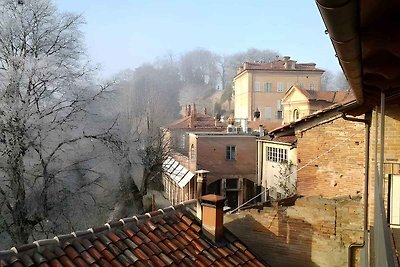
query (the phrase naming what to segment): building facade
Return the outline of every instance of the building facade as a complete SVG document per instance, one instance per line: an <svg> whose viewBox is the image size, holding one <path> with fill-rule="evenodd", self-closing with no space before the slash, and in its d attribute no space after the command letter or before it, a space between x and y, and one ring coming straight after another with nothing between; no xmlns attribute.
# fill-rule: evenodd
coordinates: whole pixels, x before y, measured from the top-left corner
<svg viewBox="0 0 400 267"><path fill-rule="evenodd" d="M245 119L251 121L255 119L254 112L259 111L259 120L267 122L282 121L283 115L281 100L287 90L293 85L298 85L311 90L319 91L321 87L321 76L324 71L315 67L315 63L297 63L289 57L284 58L268 63L253 63L245 62L238 70L238 74L233 78L235 110L234 111L234 116L236 120Z"/></svg>
<svg viewBox="0 0 400 267"><path fill-rule="evenodd" d="M257 181L256 172L256 136L247 134L217 133L189 133L189 170L193 172L197 170L206 170L210 172L207 178L207 192L225 196L227 200L226 206L234 208L251 198L254 194Z"/></svg>
<svg viewBox="0 0 400 267"><path fill-rule="evenodd" d="M296 192L296 177L297 159L296 138L292 136L288 137L284 137L273 140L269 140L269 138L261 138L257 140L257 170L258 184L261 185L261 190L265 191L261 198L262 201L267 201L268 197L274 199L280 199L294 195Z"/></svg>
<svg viewBox="0 0 400 267"><path fill-rule="evenodd" d="M286 124L298 120L315 112L323 109L337 103L344 103L352 100L355 97L351 91L316 91L304 88L297 85L293 85L284 95L282 99L283 115L283 123Z"/></svg>

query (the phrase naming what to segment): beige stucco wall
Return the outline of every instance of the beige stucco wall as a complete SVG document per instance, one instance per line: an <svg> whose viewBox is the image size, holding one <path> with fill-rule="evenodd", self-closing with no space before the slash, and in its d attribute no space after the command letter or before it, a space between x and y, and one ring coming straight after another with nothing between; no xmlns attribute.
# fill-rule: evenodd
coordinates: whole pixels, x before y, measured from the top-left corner
<svg viewBox="0 0 400 267"><path fill-rule="evenodd" d="M275 142L263 140L258 140L258 156L257 160L258 172L258 181L262 186L262 190L269 189L272 187L276 188L276 192L283 194L285 190L278 183L283 182L280 177L280 170L285 167L281 163L268 161L267 154L267 147L274 147L283 149L287 149L288 162L290 162L294 165L290 168L292 173L287 179L287 186L295 188L296 184L296 179L297 175L296 171L297 157L297 152L296 148L291 149L289 144ZM266 196L264 193L262 199L266 200Z"/></svg>
<svg viewBox="0 0 400 267"><path fill-rule="evenodd" d="M299 118L301 118L310 114L310 106L308 100L302 93L295 89L282 101L283 110L283 114L284 124L290 123L291 122L295 120L294 115L294 111L297 109L299 113Z"/></svg>
<svg viewBox="0 0 400 267"><path fill-rule="evenodd" d="M253 113L257 108L261 113L261 119L264 119L266 114L266 107L271 107L272 113L272 117L271 121L282 121L276 118L276 113L278 110L278 101L282 99L286 91L294 84L302 85L305 89L310 89L312 83L314 86L314 90L320 90L321 84L321 73L309 71L273 71L251 70L247 70L240 75L234 78L235 94L235 118L248 118L248 120L252 120ZM271 92L264 92L264 83L272 83ZM277 92L278 82L282 82L284 87L282 92ZM256 82L260 83L260 90L258 93L253 89Z"/></svg>
<svg viewBox="0 0 400 267"><path fill-rule="evenodd" d="M235 93L234 100L234 117L237 118L248 118L250 115L249 111L250 105L250 93L249 88L251 88L251 84L248 82L250 81L249 76L252 77L252 75L246 72L241 75L235 80L234 81L234 89Z"/></svg>

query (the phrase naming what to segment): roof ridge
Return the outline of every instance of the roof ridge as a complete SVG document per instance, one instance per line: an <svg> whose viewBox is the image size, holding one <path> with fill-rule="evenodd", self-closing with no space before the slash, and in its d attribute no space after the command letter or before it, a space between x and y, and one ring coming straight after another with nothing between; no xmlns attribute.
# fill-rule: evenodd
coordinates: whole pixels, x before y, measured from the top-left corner
<svg viewBox="0 0 400 267"><path fill-rule="evenodd" d="M135 215L131 217L122 218L116 221L107 222L102 226L97 227L93 228L88 228L87 230L75 231L68 234L57 235L50 239L44 239L36 240L31 243L26 244L16 247L15 246L7 250L0 250L0 261L4 258L8 258L22 252L32 249L41 249L48 245L60 245L65 242L72 239L89 235L101 233L113 229L118 229L123 227L127 224L135 223L136 224L147 221L153 218L167 214L171 213L177 210L180 210L186 207L197 203L197 199L190 199L192 200L183 201L176 205L173 205L148 212L144 214L139 215Z"/></svg>

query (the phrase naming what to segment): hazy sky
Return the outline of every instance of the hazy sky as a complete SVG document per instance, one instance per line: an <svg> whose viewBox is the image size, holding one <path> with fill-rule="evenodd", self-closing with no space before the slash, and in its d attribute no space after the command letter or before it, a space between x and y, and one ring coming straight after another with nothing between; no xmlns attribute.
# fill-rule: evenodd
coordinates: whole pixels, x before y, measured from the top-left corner
<svg viewBox="0 0 400 267"><path fill-rule="evenodd" d="M335 72L340 70L333 48L327 35L323 34L325 29L320 15L314 1L282 0L259 0L245 1L223 0L78 0L54 0L61 11L70 11L83 14L87 23L83 29L89 54L94 62L101 63L103 74L108 76L126 68L134 68L146 62L150 62L169 53L178 56L182 53L195 48L205 48L220 54L228 54L245 50L252 47L263 49L268 48L279 52L283 55L287 55L300 62L316 62L318 67L330 70Z"/></svg>

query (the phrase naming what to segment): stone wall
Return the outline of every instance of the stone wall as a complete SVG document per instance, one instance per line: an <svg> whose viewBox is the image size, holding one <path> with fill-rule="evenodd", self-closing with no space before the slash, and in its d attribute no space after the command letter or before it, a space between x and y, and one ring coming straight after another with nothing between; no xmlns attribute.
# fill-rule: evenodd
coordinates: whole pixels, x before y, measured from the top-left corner
<svg viewBox="0 0 400 267"><path fill-rule="evenodd" d="M238 214L232 214L224 216L225 226L237 236L255 253L262 257L265 261L273 266L347 266L348 246L355 242L361 243L363 234L363 210L362 201L358 196L355 200L348 197L340 199L326 199L318 197L305 197L297 200L293 207L265 208L261 211L253 210L242 211ZM354 266L359 265L359 258L357 250L354 259Z"/></svg>
<svg viewBox="0 0 400 267"><path fill-rule="evenodd" d="M341 118L335 120L301 132L296 130L298 158L298 164L297 168L300 169L297 173L297 190L299 195L308 196L320 196L329 198L346 195L353 195L363 193L364 173L364 138L365 127L363 123L346 121Z"/></svg>

